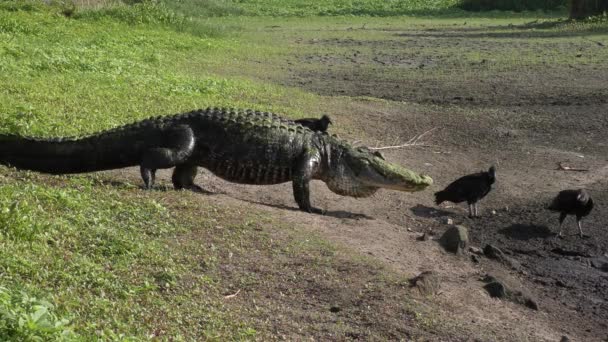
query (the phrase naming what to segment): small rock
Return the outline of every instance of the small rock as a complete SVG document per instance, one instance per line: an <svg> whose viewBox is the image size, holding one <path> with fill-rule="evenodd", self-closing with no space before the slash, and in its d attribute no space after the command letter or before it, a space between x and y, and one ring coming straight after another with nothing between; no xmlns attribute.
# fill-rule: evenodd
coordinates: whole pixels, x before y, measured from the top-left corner
<svg viewBox="0 0 608 342"><path fill-rule="evenodd" d="M470 247L469 248L469 252L470 252L477 255L483 255L483 251L480 248L472 246Z"/></svg>
<svg viewBox="0 0 608 342"><path fill-rule="evenodd" d="M331 306L333 307L330 307L330 312L335 313L337 313L341 311L340 307L335 306Z"/></svg>
<svg viewBox="0 0 608 342"><path fill-rule="evenodd" d="M457 254L463 254L466 249L468 245L469 240L468 235L468 231L466 227L461 225L449 227L444 233L439 240L440 244L448 251Z"/></svg>
<svg viewBox="0 0 608 342"><path fill-rule="evenodd" d="M571 341L568 337L564 335L564 336L561 337L560 342L569 342Z"/></svg>
<svg viewBox="0 0 608 342"><path fill-rule="evenodd" d="M608 272L608 257L602 256L604 257L599 257L591 259L590 263L592 267L604 272Z"/></svg>
<svg viewBox="0 0 608 342"><path fill-rule="evenodd" d="M492 210L491 212L494 216L495 215L497 214L496 210Z"/></svg>
<svg viewBox="0 0 608 342"><path fill-rule="evenodd" d="M428 233L425 232L425 233L416 239L419 241L428 241L432 239L432 235Z"/></svg>
<svg viewBox="0 0 608 342"><path fill-rule="evenodd" d="M452 225L453 223L453 219L449 218L446 218L444 222L445 224Z"/></svg>
<svg viewBox="0 0 608 342"><path fill-rule="evenodd" d="M485 256L491 259L496 260L505 265L515 270L520 270L520 264L515 260L511 258L506 256L503 251L496 247L488 244L484 247L483 251Z"/></svg>
<svg viewBox="0 0 608 342"><path fill-rule="evenodd" d="M502 300L508 300L518 304L520 304L537 311L539 308L536 300L522 288L522 289L517 288L515 285L509 284L493 276L489 275L483 280L488 283L484 287L490 296L494 298L498 298Z"/></svg>
<svg viewBox="0 0 608 342"><path fill-rule="evenodd" d="M430 271L425 271L410 280L411 287L416 287L420 292L421 294L430 296L439 293L440 287L440 281L436 272Z"/></svg>
<svg viewBox="0 0 608 342"><path fill-rule="evenodd" d="M506 256L502 250L492 245L489 244L484 247L483 252L487 257L492 259L499 260L506 258Z"/></svg>
<svg viewBox="0 0 608 342"><path fill-rule="evenodd" d="M472 254L471 257L471 261L474 263L478 263L480 262L480 258L479 255Z"/></svg>

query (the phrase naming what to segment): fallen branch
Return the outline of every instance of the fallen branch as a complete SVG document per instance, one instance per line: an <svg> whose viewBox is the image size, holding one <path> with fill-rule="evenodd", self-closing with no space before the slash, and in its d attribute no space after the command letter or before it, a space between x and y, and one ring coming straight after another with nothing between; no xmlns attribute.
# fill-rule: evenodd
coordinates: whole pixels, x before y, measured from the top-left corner
<svg viewBox="0 0 608 342"><path fill-rule="evenodd" d="M429 133L435 130L438 127L435 127L413 137L409 140L403 144L399 145L390 146L374 147L369 147L369 150L378 150L395 149L415 146L426 147L433 146L431 145L425 144L421 142L420 143L421 137L422 138Z"/></svg>
<svg viewBox="0 0 608 342"><path fill-rule="evenodd" d="M228 299L236 297L240 292L240 288L236 293L224 296L225 299Z"/></svg>
<svg viewBox="0 0 608 342"><path fill-rule="evenodd" d="M588 169L571 167L563 164L563 162L558 162L558 166L557 170L564 171L582 172L586 172L590 170Z"/></svg>

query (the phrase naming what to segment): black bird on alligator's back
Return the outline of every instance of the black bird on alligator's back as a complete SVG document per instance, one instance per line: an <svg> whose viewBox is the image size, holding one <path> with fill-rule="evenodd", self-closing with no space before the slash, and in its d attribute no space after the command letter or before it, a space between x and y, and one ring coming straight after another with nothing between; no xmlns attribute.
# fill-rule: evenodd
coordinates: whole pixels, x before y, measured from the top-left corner
<svg viewBox="0 0 608 342"><path fill-rule="evenodd" d="M562 238L562 223L568 215L575 215L581 239L584 236L582 230L581 223L581 219L589 214L593 210L594 203L588 192L582 188L577 190L566 190L560 191L549 206L548 209L554 211L560 212L559 223L560 221L560 228L558 236Z"/></svg>
<svg viewBox="0 0 608 342"><path fill-rule="evenodd" d="M318 119L314 118L306 118L295 120L293 121L295 122L309 128L314 131L324 132L327 131L329 124L333 124L331 120L327 115L323 115L322 117Z"/></svg>
<svg viewBox="0 0 608 342"><path fill-rule="evenodd" d="M474 217L479 216L478 211L477 202L486 196L490 192L492 185L496 179L496 170L494 166L491 166L487 172L480 172L464 176L456 180L450 184L443 190L435 193L435 202L438 205L445 201L456 203L467 202L469 206L469 217Z"/></svg>

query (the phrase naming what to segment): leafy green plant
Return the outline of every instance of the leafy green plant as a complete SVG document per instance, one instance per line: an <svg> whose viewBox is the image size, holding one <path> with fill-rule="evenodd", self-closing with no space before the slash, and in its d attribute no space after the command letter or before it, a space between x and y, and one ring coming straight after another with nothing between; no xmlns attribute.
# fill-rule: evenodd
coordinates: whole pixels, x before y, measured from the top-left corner
<svg viewBox="0 0 608 342"><path fill-rule="evenodd" d="M55 308L50 302L33 297L22 291L10 290L4 287L0 287L0 340L7 341L61 341L76 340L78 335L73 332L68 319L58 316L55 312Z"/></svg>

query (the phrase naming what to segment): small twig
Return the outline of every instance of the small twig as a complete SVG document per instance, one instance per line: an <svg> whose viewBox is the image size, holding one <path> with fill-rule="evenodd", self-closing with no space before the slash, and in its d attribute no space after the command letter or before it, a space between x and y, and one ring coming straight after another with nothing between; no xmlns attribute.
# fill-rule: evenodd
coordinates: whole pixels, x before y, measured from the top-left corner
<svg viewBox="0 0 608 342"><path fill-rule="evenodd" d="M563 162L558 162L558 166L557 170L564 171L582 172L586 172L590 170L588 169L571 167L563 164Z"/></svg>
<svg viewBox="0 0 608 342"><path fill-rule="evenodd" d="M236 293L224 296L225 299L228 299L236 297L240 292L240 288Z"/></svg>
<svg viewBox="0 0 608 342"><path fill-rule="evenodd" d="M433 146L431 145L421 143L420 141L423 137L437 128L438 127L435 127L413 137L409 140L403 144L391 146L373 147L368 148L371 150L378 150L395 149L414 146L427 147Z"/></svg>

